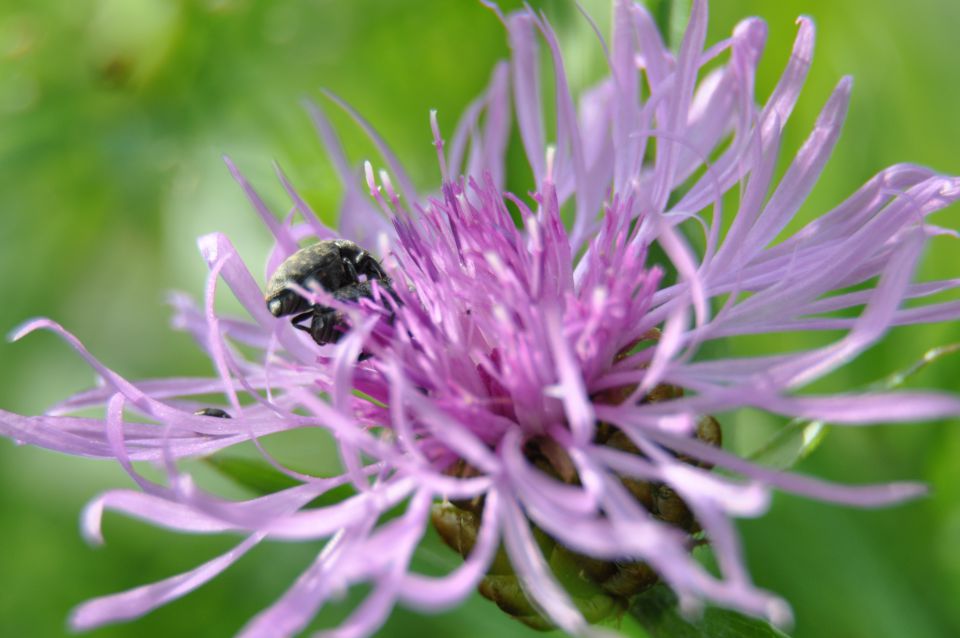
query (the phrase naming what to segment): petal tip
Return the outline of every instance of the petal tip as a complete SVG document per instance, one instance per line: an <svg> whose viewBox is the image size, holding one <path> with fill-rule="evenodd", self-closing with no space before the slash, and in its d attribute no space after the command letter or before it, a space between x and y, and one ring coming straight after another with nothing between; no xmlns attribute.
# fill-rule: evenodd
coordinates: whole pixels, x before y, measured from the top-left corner
<svg viewBox="0 0 960 638"><path fill-rule="evenodd" d="M72 610L69 615L67 622L70 631L75 632L84 632L92 629L98 624L91 618L87 604L81 604Z"/></svg>
<svg viewBox="0 0 960 638"><path fill-rule="evenodd" d="M197 246L205 260L209 263L214 263L219 257L223 243L223 234L219 232L214 232L199 236L197 242Z"/></svg>
<svg viewBox="0 0 960 638"><path fill-rule="evenodd" d="M739 22L736 26L733 32L734 37L742 40L749 44L752 49L762 49L765 44L768 31L767 23L762 19L757 17L750 17Z"/></svg>
<svg viewBox="0 0 960 638"><path fill-rule="evenodd" d="M40 328L39 322L41 318L31 318L16 326L7 333L6 338L7 341L12 343L18 341L29 334Z"/></svg>
<svg viewBox="0 0 960 638"><path fill-rule="evenodd" d="M81 519L80 530L83 537L90 545L96 547L103 546L105 542L102 534L101 525L103 510L103 498L99 497L87 505L84 509L81 515Z"/></svg>

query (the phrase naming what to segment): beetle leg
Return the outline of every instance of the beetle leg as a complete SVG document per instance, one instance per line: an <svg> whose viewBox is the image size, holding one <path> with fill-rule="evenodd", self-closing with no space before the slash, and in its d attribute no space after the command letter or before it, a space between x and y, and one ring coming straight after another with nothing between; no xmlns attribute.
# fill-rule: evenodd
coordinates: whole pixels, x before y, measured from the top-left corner
<svg viewBox="0 0 960 638"><path fill-rule="evenodd" d="M293 324L293 327L297 329L311 334L312 337L312 328L310 325L302 324Z"/></svg>
<svg viewBox="0 0 960 638"><path fill-rule="evenodd" d="M336 324L336 315L332 312L324 314L322 318L322 338L324 343L336 343L338 335L335 330Z"/></svg>
<svg viewBox="0 0 960 638"><path fill-rule="evenodd" d="M326 337L327 328L326 315L320 307L315 307L312 318L309 331L311 336L318 345L325 345L328 341Z"/></svg>
<svg viewBox="0 0 960 638"><path fill-rule="evenodd" d="M314 341L319 345L338 342L340 334L337 328L342 319L339 313L334 309L323 306L316 306L309 331Z"/></svg>
<svg viewBox="0 0 960 638"><path fill-rule="evenodd" d="M304 324L303 322L310 319L312 325L312 319L315 313L314 309L312 307L310 310L296 315L290 319L292 326L297 329L310 333L312 329L310 324Z"/></svg>

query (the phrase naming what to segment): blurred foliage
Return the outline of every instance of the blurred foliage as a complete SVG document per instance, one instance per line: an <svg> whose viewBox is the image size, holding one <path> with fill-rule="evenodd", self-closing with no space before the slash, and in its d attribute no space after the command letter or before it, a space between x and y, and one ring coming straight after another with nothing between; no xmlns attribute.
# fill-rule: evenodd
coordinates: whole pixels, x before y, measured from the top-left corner
<svg viewBox="0 0 960 638"><path fill-rule="evenodd" d="M788 638L788 636L765 622L729 610L707 607L698 618L686 618L680 613L677 596L665 585L661 583L631 600L631 614L636 618L641 619L644 628L651 638Z"/></svg>
<svg viewBox="0 0 960 638"><path fill-rule="evenodd" d="M273 179L271 161L277 160L317 210L332 211L340 190L299 102L323 85L343 96L382 131L424 187L437 182L426 112L439 108L441 125L449 132L460 111L485 84L493 63L507 54L502 26L474 0L293 0L282 2L243 0L5 0L0 5L0 325L5 332L30 315L51 315L80 336L94 353L129 377L208 374L211 367L182 334L170 333L163 294L174 287L199 294L206 274L193 238L214 229L228 232L249 264L263 263L269 239L220 161L225 152L235 160L280 212L287 205ZM937 486L931 497L895 509L863 512L778 496L770 516L740 524L755 581L791 600L797 616L796 637L931 637L960 636L960 435L955 424L833 430L826 444L800 466L800 470L850 482L921 478ZM857 77L852 108L839 148L796 224L832 207L876 171L897 161L914 161L960 174L960 132L954 125L960 94L955 67L960 4L943 0L848 0L844 2L716 0L711 8L711 40L722 38L742 16L765 16L771 33L757 88L762 97L772 88L791 48L796 14L811 13L821 29L813 72L788 130L784 158L798 148L833 85L847 72ZM68 610L84 599L165 577L226 549L233 539L177 537L119 517L107 518L107 548L88 549L77 532L78 511L97 490L131 483L117 466L16 447L0 443L0 634L12 636L64 636ZM269 544L250 554L216 582L136 623L92 631L91 636L231 635L257 610L274 601L318 549L305 544ZM41 334L2 348L0 407L32 414L91 381L91 373L56 338ZM960 338L956 324L903 329L817 388L858 387L909 364L930 348ZM418 635L533 636L476 596L466 606L437 617L397 610L382 636ZM566 65L575 85L583 87L602 72L602 51L570 1L541 0L570 52ZM748 451L783 423L753 411L724 416L732 447ZM925 278L957 276L956 252L949 239L938 239L920 269ZM736 353L807 347L825 336L770 336L730 343ZM949 357L918 374L911 385L957 389L960 363ZM334 117L355 160L370 156L371 148L345 118ZM452 564L444 548L433 542L421 559L428 571ZM608 21L605 0L584 2L602 24ZM942 225L960 226L957 209L939 215ZM326 611L318 626L345 613L342 606ZM522 169L510 181L525 192Z"/></svg>

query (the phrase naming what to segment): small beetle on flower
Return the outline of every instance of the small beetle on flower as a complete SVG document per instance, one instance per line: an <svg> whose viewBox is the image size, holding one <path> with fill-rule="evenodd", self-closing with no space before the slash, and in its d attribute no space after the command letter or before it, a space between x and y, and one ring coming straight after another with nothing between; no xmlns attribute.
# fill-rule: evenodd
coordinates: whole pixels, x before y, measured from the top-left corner
<svg viewBox="0 0 960 638"><path fill-rule="evenodd" d="M958 396L920 392L805 395L796 392L873 346L892 326L958 319L957 303L906 304L959 282L912 283L915 266L930 236L953 232L930 224L929 216L960 198L960 179L908 164L884 169L840 205L778 242L819 177L839 135L852 87L849 77L838 82L807 141L779 180L775 179L780 141L811 64L814 25L802 17L791 57L777 86L762 105L754 94L755 72L767 35L761 20L745 19L726 40L706 49L707 2L696 0L677 54L665 46L647 9L631 0L616 0L608 76L574 102L557 38L545 17L530 10L502 15L513 53L445 143L435 113L430 118L442 182L435 194L420 195L390 152L380 173L367 162L364 185L349 181L339 232L327 227L294 195L299 216L279 223L235 168L234 172L276 239L264 292L224 234L207 235L198 242L210 269L206 306L180 305L178 322L196 337L218 371L210 383L133 384L103 365L59 325L43 318L24 325L17 337L42 327L60 334L95 368L104 383L37 418L0 412L0 432L11 438L74 454L117 459L142 489L108 491L89 505L83 520L86 535L99 542L102 512L110 509L186 533L234 532L244 539L227 554L170 579L85 603L74 612L71 625L81 630L145 614L212 579L264 539L325 541L315 559L274 605L254 616L240 633L247 637L290 636L304 630L319 608L353 584L372 586L362 604L329 635L370 636L398 603L428 612L454 606L476 589L532 627L557 627L575 635L610 635L594 623L619 616L632 597L659 580L670 586L685 611L709 601L784 625L792 619L787 603L751 582L732 519L763 515L775 489L837 503L876 508L922 494L918 484L840 485L751 463L724 449L718 414L741 408L839 424L926 420L960 414ZM246 501L231 501L200 490L174 460L208 455L278 432L317 428L331 432L340 452L343 473L323 479L279 466L297 485ZM789 330L842 330L835 342L809 350L739 358L703 358L701 345L721 338ZM426 576L411 569L413 553L431 524L463 560L446 576ZM533 175L529 198L505 192L503 178L512 117ZM212 300L221 280L235 293L253 321L221 323ZM544 41L553 73L555 125L544 116L537 56ZM339 167L348 165L323 111L312 109L319 131ZM137 473L133 460L163 461L169 480L161 485ZM194 412L196 395L212 388L224 395L223 405ZM708 543L717 559L715 572L700 564L691 550ZM732 223L723 222L724 194L740 191ZM353 491L332 505L316 500L344 485ZM102 420L68 415L90 406L105 406Z"/></svg>
<svg viewBox="0 0 960 638"><path fill-rule="evenodd" d="M291 322L295 327L309 333L318 345L338 342L344 322L342 314L334 308L311 303L291 286L306 286L313 282L332 295L335 300L343 302L355 302L363 298L374 298L374 280L384 289L389 290L389 281L378 261L352 241L344 240L325 240L299 250L285 260L274 273L267 284L265 298L268 309L276 317L292 315ZM309 319L309 325L305 326L299 323Z"/></svg>

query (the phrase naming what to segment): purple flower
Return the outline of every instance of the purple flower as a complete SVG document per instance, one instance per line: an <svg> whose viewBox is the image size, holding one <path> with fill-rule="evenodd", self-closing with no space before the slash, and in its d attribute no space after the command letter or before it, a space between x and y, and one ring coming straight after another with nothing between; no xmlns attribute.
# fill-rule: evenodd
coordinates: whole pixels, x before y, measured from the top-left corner
<svg viewBox="0 0 960 638"><path fill-rule="evenodd" d="M810 135L778 183L774 176L781 134L804 83L813 50L813 25L801 17L792 55L777 86L761 107L754 96L754 74L767 34L759 19L740 22L730 38L705 49L706 1L697 1L677 56L665 48L650 16L639 4L616 1L609 77L573 102L555 35L543 17L529 11L504 16L514 57L494 70L488 89L469 107L446 146L434 115L431 121L443 181L438 195L418 195L399 162L364 121L353 114L380 147L388 169L358 182L321 110L312 113L346 188L338 229L327 228L281 174L297 212L280 222L231 163L232 170L276 240L265 271L270 274L304 243L338 237L351 239L381 258L396 297L374 282L372 297L346 304L306 282L294 291L312 302L342 311L349 328L335 344L322 346L265 307L262 289L223 234L208 235L198 243L211 269L203 305L175 296L176 324L194 335L217 369L212 379L158 379L131 383L96 360L73 336L48 319L29 321L16 337L42 327L62 335L95 369L104 382L34 418L0 412L0 433L17 440L77 455L118 459L142 489L109 491L92 502L84 515L85 534L99 542L101 515L108 509L187 533L238 533L244 538L233 550L182 575L83 604L73 613L72 626L82 629L141 615L204 584L264 539L327 540L316 559L278 601L246 624L244 636L288 636L303 629L322 605L356 582L373 584L368 597L331 636L371 636L397 603L427 611L451 608L483 582L490 596L501 546L532 611L515 613L534 623L539 614L570 633L595 634L546 553L565 552L613 600L609 571L646 564L671 586L686 609L704 600L783 623L790 622L787 604L750 582L731 519L762 515L774 489L865 507L887 505L923 492L916 484L846 487L753 464L721 449L712 415L746 406L788 416L854 425L939 418L960 413L960 398L919 392L812 395L796 392L855 357L895 326L960 317L959 303L904 304L958 285L955 281L912 283L913 270L929 236L956 233L929 224L927 216L960 198L960 181L911 164L886 168L841 204L787 238L782 233L817 180L840 133L852 84L840 80ZM197 487L176 460L207 455L277 432L317 428L331 432L341 455L342 475L323 479L293 471L260 449L268 461L299 485L247 501L227 501ZM843 330L835 342L811 350L732 359L698 358L702 344L730 336L801 330ZM465 561L445 577L413 573L409 561L432 519L443 535L470 535ZM504 193L504 155L513 114L535 179L529 197ZM556 124L544 118L537 59L540 42L546 43L556 89ZM253 321L218 316L213 298L222 280L249 312ZM194 414L201 394L222 393L229 420ZM701 532L715 553L720 573L712 574L690 554ZM143 477L131 463L146 460L166 468L165 485ZM354 495L321 508L311 502L344 484ZM741 190L731 222L723 221L724 194ZM102 420L67 415L92 406L106 406ZM661 265L647 257L653 245L669 260ZM719 57L728 61L711 72L702 69Z"/></svg>

